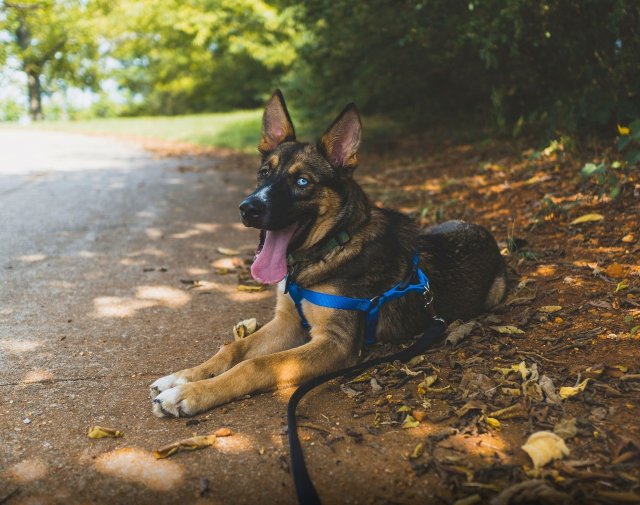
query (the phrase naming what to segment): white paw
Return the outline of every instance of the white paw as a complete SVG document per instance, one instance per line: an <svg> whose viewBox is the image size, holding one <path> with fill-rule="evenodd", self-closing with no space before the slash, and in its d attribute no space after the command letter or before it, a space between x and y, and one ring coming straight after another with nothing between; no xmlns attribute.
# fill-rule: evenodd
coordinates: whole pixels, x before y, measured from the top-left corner
<svg viewBox="0 0 640 505"><path fill-rule="evenodd" d="M177 386L162 392L153 400L152 411L155 416L160 417L184 417L193 415L193 410L190 406L190 402L185 397L186 388L182 386Z"/></svg>
<svg viewBox="0 0 640 505"><path fill-rule="evenodd" d="M170 389L176 386L189 382L185 378L180 377L176 374L172 374L160 378L153 383L150 387L150 393L151 399L155 398L162 392Z"/></svg>

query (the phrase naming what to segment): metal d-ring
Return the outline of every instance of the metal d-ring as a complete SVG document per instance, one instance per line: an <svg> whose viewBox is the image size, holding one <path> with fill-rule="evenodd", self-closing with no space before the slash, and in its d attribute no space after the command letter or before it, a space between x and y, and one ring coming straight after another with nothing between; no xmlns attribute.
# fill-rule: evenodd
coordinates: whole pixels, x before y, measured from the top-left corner
<svg viewBox="0 0 640 505"><path fill-rule="evenodd" d="M424 292L423 291L423 296L425 300L425 308L428 308L432 303L434 299L433 293L428 285L427 287L426 285Z"/></svg>

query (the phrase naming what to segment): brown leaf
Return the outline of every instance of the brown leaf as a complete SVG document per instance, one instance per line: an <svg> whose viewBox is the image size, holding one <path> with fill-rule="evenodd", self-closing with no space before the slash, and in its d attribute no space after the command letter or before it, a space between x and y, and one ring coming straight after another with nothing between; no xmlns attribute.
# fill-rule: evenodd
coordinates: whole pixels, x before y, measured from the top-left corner
<svg viewBox="0 0 640 505"><path fill-rule="evenodd" d="M610 265L605 269L605 273L608 277L615 278L624 278L626 274L626 270L624 266L618 263L614 263Z"/></svg>
<svg viewBox="0 0 640 505"><path fill-rule="evenodd" d="M228 437L233 435L234 433L230 428L226 427L222 427L215 431L214 434L217 437Z"/></svg>
<svg viewBox="0 0 640 505"><path fill-rule="evenodd" d="M166 445L155 451L154 455L156 459L161 459L166 458L181 450L195 450L204 448L213 445L216 439L216 435L207 435L203 436L196 436Z"/></svg>
<svg viewBox="0 0 640 505"><path fill-rule="evenodd" d="M462 417L466 414L471 411L478 410L484 413L487 407L486 404L478 400L471 400L454 412L458 417ZM494 417L496 416L491 416Z"/></svg>
<svg viewBox="0 0 640 505"><path fill-rule="evenodd" d="M498 495L491 499L490 505L521 505L537 503L548 505L562 505L569 502L569 495L557 491L546 483L544 480L529 480L512 485L505 489Z"/></svg>

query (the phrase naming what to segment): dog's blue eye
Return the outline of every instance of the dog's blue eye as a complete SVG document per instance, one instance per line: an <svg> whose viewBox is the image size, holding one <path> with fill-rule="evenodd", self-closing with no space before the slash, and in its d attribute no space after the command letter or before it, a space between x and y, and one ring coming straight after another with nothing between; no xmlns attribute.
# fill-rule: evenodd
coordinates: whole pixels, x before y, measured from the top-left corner
<svg viewBox="0 0 640 505"><path fill-rule="evenodd" d="M309 183L308 179L301 177L299 177L296 182L296 184L300 187L304 187L308 185Z"/></svg>

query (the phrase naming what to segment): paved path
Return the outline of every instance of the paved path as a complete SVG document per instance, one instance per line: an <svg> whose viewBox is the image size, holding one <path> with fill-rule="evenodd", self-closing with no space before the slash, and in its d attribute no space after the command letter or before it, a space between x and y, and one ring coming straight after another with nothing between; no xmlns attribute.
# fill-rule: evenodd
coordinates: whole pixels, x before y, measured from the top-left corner
<svg viewBox="0 0 640 505"><path fill-rule="evenodd" d="M238 225L237 204L253 176L206 171L189 172L190 160L157 160L133 145L109 139L58 133L0 130L0 502L10 494L9 503L173 503L194 501L207 478L209 489L201 498L215 503L253 503L257 492L291 503L293 496L289 476L282 468L283 438L272 440L271 431L280 425L283 405L269 397L241 401L187 426L184 420L160 420L151 416L147 385L162 375L203 361L230 337L232 324L255 313L264 320L271 311L271 293L251 294L237 293L235 276L214 276L211 262L219 257L216 246L254 248L255 233ZM230 425L238 434L220 442L216 448L156 462L149 451L175 440L213 430ZM123 439L87 440L86 429L95 423L124 430ZM180 279L199 279L214 282L210 291L190 290ZM245 428L251 416L260 420L250 431ZM274 417L266 432L261 426L267 417ZM261 404L257 416L255 401Z"/></svg>

